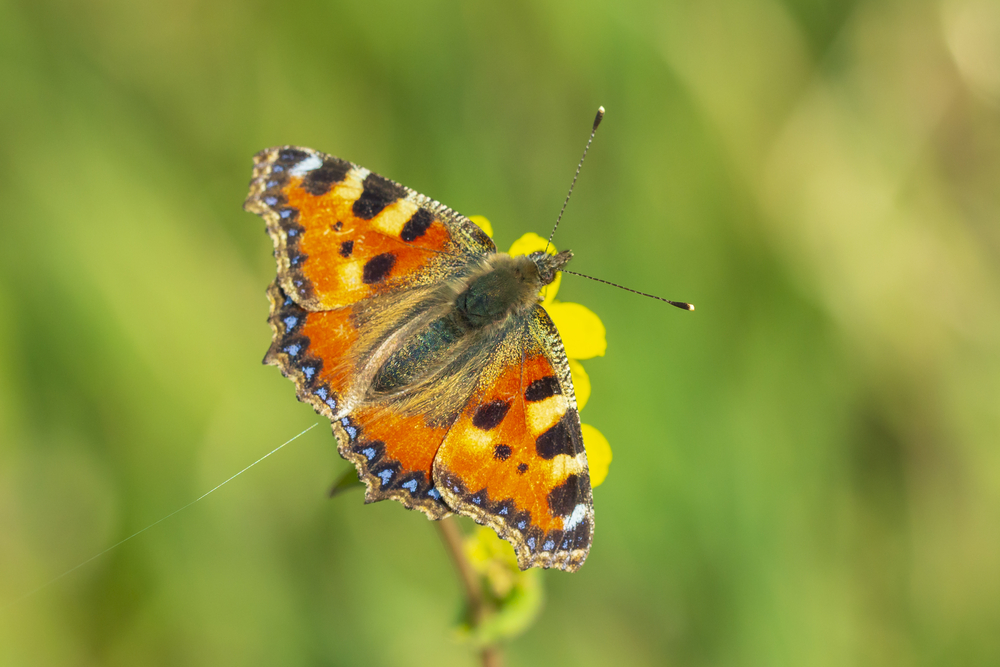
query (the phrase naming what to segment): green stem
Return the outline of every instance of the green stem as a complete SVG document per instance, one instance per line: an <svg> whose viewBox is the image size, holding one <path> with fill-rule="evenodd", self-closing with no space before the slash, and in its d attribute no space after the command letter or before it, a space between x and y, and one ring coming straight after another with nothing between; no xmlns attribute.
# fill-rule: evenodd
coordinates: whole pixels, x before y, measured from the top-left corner
<svg viewBox="0 0 1000 667"><path fill-rule="evenodd" d="M489 610L479 578L466 557L464 550L462 533L454 519L449 517L436 522L440 530L443 541L455 565L466 596L474 630L478 628ZM499 644L490 644L483 647L480 652L483 667L501 667L503 662L501 650Z"/></svg>

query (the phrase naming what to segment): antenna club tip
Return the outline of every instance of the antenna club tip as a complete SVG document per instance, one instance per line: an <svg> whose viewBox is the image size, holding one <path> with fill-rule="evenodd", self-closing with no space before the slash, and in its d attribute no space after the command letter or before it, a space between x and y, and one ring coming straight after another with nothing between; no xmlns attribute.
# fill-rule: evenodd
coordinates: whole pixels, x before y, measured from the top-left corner
<svg viewBox="0 0 1000 667"><path fill-rule="evenodd" d="M598 110L593 124L593 128L595 131L601 122L605 114L605 110L603 106L600 106Z"/></svg>

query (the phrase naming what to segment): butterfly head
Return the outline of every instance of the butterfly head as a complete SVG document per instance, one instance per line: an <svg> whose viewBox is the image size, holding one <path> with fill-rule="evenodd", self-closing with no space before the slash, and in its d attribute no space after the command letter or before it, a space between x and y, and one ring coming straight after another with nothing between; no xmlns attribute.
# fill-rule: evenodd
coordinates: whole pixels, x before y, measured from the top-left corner
<svg viewBox="0 0 1000 667"><path fill-rule="evenodd" d="M537 267L542 286L552 283L555 278L556 273L566 265L573 258L573 254L571 250L566 250L553 255L541 251L537 251L529 254L528 256L535 265Z"/></svg>

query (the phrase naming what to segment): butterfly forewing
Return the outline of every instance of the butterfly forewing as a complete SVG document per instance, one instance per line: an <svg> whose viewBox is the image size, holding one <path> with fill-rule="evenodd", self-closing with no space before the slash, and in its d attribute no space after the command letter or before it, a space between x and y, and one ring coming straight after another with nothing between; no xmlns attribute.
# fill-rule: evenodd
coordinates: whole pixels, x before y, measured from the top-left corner
<svg viewBox="0 0 1000 667"><path fill-rule="evenodd" d="M434 455L443 437L439 427L429 427L421 415L397 416L387 406L369 407L351 407L352 388L366 361L362 351L372 346L380 328L378 323L369 321L369 326L357 326L364 320L365 302L329 311L306 311L287 296L276 281L268 290L272 313L270 318L274 339L264 361L277 366L296 384L298 397L332 421L340 454L355 465L366 488L366 500L370 502L390 498L398 500L411 509L419 509L432 518L446 517L450 510L433 487L431 468ZM380 329L392 329L391 319Z"/></svg>
<svg viewBox="0 0 1000 667"><path fill-rule="evenodd" d="M472 222L430 199L354 164L310 149L287 146L265 150L255 156L255 169L244 208L263 217L274 243L279 282L286 293L307 310L325 310L345 306L366 298L439 282L466 264L469 256L495 252L494 243Z"/></svg>

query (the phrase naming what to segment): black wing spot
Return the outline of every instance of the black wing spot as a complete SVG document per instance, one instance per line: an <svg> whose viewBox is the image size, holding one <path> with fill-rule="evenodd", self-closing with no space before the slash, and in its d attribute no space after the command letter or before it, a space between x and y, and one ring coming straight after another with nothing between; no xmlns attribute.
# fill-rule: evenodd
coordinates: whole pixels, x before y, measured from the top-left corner
<svg viewBox="0 0 1000 667"><path fill-rule="evenodd" d="M354 240L349 240L342 243L340 249L339 254L343 257L348 258L353 252Z"/></svg>
<svg viewBox="0 0 1000 667"><path fill-rule="evenodd" d="M459 496L464 496L469 495L467 490L464 484L460 478L452 473L446 471L442 476L439 487L446 488L453 493Z"/></svg>
<svg viewBox="0 0 1000 667"><path fill-rule="evenodd" d="M367 466L372 466L381 460L385 453L385 443L382 441L364 441L353 444L350 448L352 452L365 456Z"/></svg>
<svg viewBox="0 0 1000 667"><path fill-rule="evenodd" d="M299 267L309 258L306 254L299 253L290 247L287 254L288 255L289 265L292 267Z"/></svg>
<svg viewBox="0 0 1000 667"><path fill-rule="evenodd" d="M585 500L589 486L589 482L586 478L571 473L561 485L554 487L547 497L548 505L553 516L569 516L578 504Z"/></svg>
<svg viewBox="0 0 1000 667"><path fill-rule="evenodd" d="M299 216L299 210L294 207L283 207L285 208L275 209L279 216L280 224L286 229L295 224Z"/></svg>
<svg viewBox="0 0 1000 667"><path fill-rule="evenodd" d="M487 508L489 507L489 501L486 489L485 488L467 498L468 501L480 507Z"/></svg>
<svg viewBox="0 0 1000 667"><path fill-rule="evenodd" d="M380 479L379 489L398 488L399 482L399 475L402 470L401 464L396 461L387 461L376 466L369 467L369 473Z"/></svg>
<svg viewBox="0 0 1000 667"><path fill-rule="evenodd" d="M364 188L360 198L353 203L352 210L355 216L366 220L370 220L380 213L383 209L397 200L406 196L406 190L400 186L376 174L372 173L367 176L364 182Z"/></svg>
<svg viewBox="0 0 1000 667"><path fill-rule="evenodd" d="M337 221L333 226L333 230L339 232L343 227L343 222L339 221Z"/></svg>
<svg viewBox="0 0 1000 667"><path fill-rule="evenodd" d="M391 253L384 253L371 258L364 266L362 279L365 284L371 284L381 282L387 278L396 261L396 256Z"/></svg>
<svg viewBox="0 0 1000 667"><path fill-rule="evenodd" d="M588 519L583 519L577 527L575 533L573 540L573 549L581 549L587 546L590 542L590 523Z"/></svg>
<svg viewBox="0 0 1000 667"><path fill-rule="evenodd" d="M277 158L276 163L284 167L292 166L301 162L308 158L309 154L303 151L296 149L288 148L280 151Z"/></svg>
<svg viewBox="0 0 1000 667"><path fill-rule="evenodd" d="M536 440L536 452L544 459L549 460L561 454L574 456L578 453L571 430L567 424L567 419L565 417L541 435Z"/></svg>
<svg viewBox="0 0 1000 667"><path fill-rule="evenodd" d="M529 385L524 394L526 400L530 402L536 402L544 400L554 395L562 393L556 376L547 376L536 380Z"/></svg>
<svg viewBox="0 0 1000 667"><path fill-rule="evenodd" d="M269 189L264 193L263 200L265 204L274 209L277 209L284 206L288 203L287 198L282 192Z"/></svg>
<svg viewBox="0 0 1000 667"><path fill-rule="evenodd" d="M511 448L507 445L503 444L498 444L494 449L494 457L496 460L505 461L510 457L512 452Z"/></svg>
<svg viewBox="0 0 1000 667"><path fill-rule="evenodd" d="M491 508L494 514L505 518L509 524L516 511L516 505L511 498L494 503L493 507Z"/></svg>
<svg viewBox="0 0 1000 667"><path fill-rule="evenodd" d="M502 400L494 400L479 407L473 417L472 422L475 427L481 430L487 431L491 430L500 424L510 408L510 403Z"/></svg>
<svg viewBox="0 0 1000 667"><path fill-rule="evenodd" d="M518 464L516 471L517 470L518 474L522 474L526 473L529 468L528 464L524 463L523 463Z"/></svg>
<svg viewBox="0 0 1000 667"><path fill-rule="evenodd" d="M411 242L424 235L429 227L434 221L433 215L428 211L424 209L418 209L406 223L403 228L400 235L401 239L406 242Z"/></svg>
<svg viewBox="0 0 1000 667"><path fill-rule="evenodd" d="M316 196L325 195L331 188L333 184L343 181L351 167L350 163L336 158L328 158L323 162L322 166L307 173L304 178L301 187L310 194Z"/></svg>

